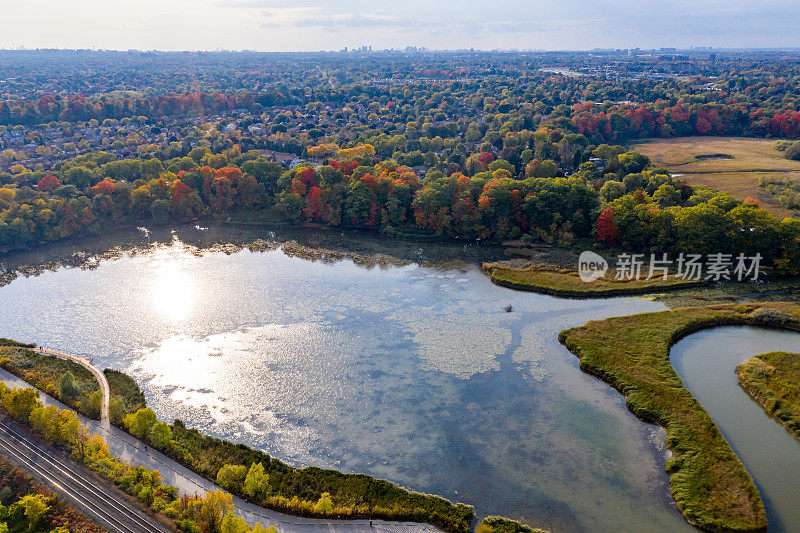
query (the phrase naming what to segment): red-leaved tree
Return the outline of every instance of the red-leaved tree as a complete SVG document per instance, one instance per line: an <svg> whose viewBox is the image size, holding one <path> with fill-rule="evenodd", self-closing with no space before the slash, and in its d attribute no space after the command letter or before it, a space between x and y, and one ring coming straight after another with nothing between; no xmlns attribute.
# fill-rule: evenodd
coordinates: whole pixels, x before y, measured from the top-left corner
<svg viewBox="0 0 800 533"><path fill-rule="evenodd" d="M615 244L618 236L618 229L614 219L615 214L613 209L610 205L600 215L597 222L597 240L602 243L609 245Z"/></svg>

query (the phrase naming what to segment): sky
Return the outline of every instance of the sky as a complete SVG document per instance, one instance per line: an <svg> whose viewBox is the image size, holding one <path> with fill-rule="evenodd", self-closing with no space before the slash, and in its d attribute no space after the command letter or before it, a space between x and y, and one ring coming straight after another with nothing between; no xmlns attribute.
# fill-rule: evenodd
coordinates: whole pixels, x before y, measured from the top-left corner
<svg viewBox="0 0 800 533"><path fill-rule="evenodd" d="M205 50L316 51L371 45L375 49L423 46L434 49L538 49L645 48L705 46L724 47L800 47L800 0L397 0L393 1L327 0L0 0L0 10L3 14L0 48L85 48L167 50Z"/></svg>

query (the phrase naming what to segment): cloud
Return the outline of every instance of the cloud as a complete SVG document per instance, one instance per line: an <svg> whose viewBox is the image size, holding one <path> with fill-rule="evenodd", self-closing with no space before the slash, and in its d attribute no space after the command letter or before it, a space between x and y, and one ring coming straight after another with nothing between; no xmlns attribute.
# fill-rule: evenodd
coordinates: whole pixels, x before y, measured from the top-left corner
<svg viewBox="0 0 800 533"><path fill-rule="evenodd" d="M4 2L4 18L13 21L0 37L0 48L19 43L29 47L77 47L195 49L218 47L270 50L331 50L361 43L372 44L375 48L402 47L411 44L433 48L502 48L589 49L597 47L649 47L698 45L744 47L797 46L799 36L800 0L557 0L436 0L243 0L141 0L118 3L101 0L80 0L85 12L92 12L92 18L81 17L68 2L53 0L31 0L38 10L33 18L31 2Z"/></svg>
<svg viewBox="0 0 800 533"><path fill-rule="evenodd" d="M287 8L287 2L271 0L220 0L210 4L216 7L227 8L260 9L279 9L307 8L312 7L322 9L318 2L295 2L295 5Z"/></svg>
<svg viewBox="0 0 800 533"><path fill-rule="evenodd" d="M409 19L399 19L391 15L373 14L360 14L356 15L346 14L338 15L327 15L319 17L307 18L294 21L293 25L297 27L316 27L339 28L376 27L393 27L395 28L416 26L422 22L416 22Z"/></svg>

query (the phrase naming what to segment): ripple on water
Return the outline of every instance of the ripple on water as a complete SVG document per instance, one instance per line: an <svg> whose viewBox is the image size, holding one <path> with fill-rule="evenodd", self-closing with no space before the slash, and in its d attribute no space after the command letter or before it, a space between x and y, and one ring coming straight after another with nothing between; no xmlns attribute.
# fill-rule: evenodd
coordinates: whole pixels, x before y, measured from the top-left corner
<svg viewBox="0 0 800 533"><path fill-rule="evenodd" d="M378 475L410 487L475 504L479 513L507 514L560 530L677 530L684 524L667 502L668 488L662 460L654 458L649 429L631 417L616 391L577 370L577 360L556 342L559 329L605 316L662 309L659 304L631 300L575 301L513 291L492 285L473 264L438 270L413 264L370 269L346 259L335 263L291 257L273 246L257 246L252 250L220 245L207 252L171 240L131 256L117 255L86 270L62 269L31 278L18 278L0 290L0 316L8 317L3 334L77 352L94 353L99 364L131 372L144 389L148 402L162 419L180 418L203 432L244 442L298 465L310 464Z"/></svg>

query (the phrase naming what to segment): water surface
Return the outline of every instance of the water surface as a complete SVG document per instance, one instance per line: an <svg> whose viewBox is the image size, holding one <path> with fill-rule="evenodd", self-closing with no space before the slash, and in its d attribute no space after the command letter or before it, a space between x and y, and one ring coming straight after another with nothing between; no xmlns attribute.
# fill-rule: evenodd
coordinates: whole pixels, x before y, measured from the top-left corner
<svg viewBox="0 0 800 533"><path fill-rule="evenodd" d="M772 351L800 351L800 333L742 326L711 329L693 334L673 345L670 356L674 367L686 386L706 410L720 429L755 481L765 505L770 531L800 531L800 442L778 422L767 415L759 404L750 398L738 384L735 367L755 355Z"/></svg>
<svg viewBox="0 0 800 533"><path fill-rule="evenodd" d="M397 253L419 261L366 268L361 260L312 261L268 247L206 246L231 236L191 227L174 233L105 238L97 245L104 260L65 245L6 259L4 265L47 263L50 269L28 268L39 275L20 276L0 289L1 335L95 357L97 365L123 370L135 376L160 419L178 418L204 432L255 446L296 465L314 465L380 476L414 489L475 505L478 515L500 514L559 531L673 531L689 529L671 501L665 469L664 431L633 418L617 391L578 370L578 359L557 342L558 331L593 319L664 309L663 305L646 299L572 300L518 292L492 285L473 262L437 267L421 266L426 258L447 256L445 248L400 244ZM369 240L342 244L363 254L387 245ZM273 238L268 233L236 238ZM456 247L453 256L470 255Z"/></svg>

